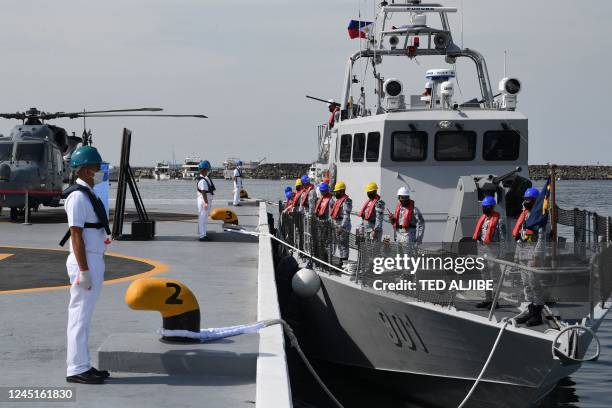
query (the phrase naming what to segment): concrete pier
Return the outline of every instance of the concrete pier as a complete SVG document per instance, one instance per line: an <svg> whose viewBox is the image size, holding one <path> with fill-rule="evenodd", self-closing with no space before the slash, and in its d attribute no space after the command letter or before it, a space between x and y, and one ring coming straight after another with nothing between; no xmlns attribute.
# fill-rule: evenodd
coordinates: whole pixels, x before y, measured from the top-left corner
<svg viewBox="0 0 612 408"><path fill-rule="evenodd" d="M66 331L67 308L69 297L62 263L27 264L31 273L38 272L37 283L49 280L51 288L38 289L30 287L3 291L0 285L0 360L3 366L0 387L69 386L76 390L76 402L53 403L53 407L74 406L105 407L111 406L184 407L200 406L213 407L291 407L291 397L281 328L276 326L264 329L258 334L245 335L202 344L166 344L158 341L161 316L155 312L129 310L124 301L125 290L132 280L148 273L180 280L192 290L200 304L203 328L229 326L278 317L270 239L223 232L220 222L209 221L211 242L197 242L197 222L194 218L157 222L157 239L148 242L118 241L112 243L110 250L119 257L111 264L121 269L121 256L139 260L149 266L134 268L134 275L124 274L106 283L96 307L90 338L90 349L94 365L113 372L106 384L96 386L65 383ZM14 273L19 272L17 253L25 247L58 250L57 243L67 228L63 223L41 223L28 226L0 221L0 269L12 258ZM240 225L250 230L265 229L267 222L265 205L231 208L237 213ZM151 212L193 213L193 207L180 208L147 208ZM42 406L38 403L0 403L0 406ZM226 201L218 200L213 206L226 206Z"/></svg>

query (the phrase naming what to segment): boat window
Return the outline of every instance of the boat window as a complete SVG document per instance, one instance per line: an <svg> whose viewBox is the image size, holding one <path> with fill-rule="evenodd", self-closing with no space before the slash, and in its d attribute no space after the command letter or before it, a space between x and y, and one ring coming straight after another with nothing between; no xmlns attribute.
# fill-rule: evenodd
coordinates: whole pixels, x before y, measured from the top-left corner
<svg viewBox="0 0 612 408"><path fill-rule="evenodd" d="M10 160L12 156L13 144L11 143L0 143L0 161Z"/></svg>
<svg viewBox="0 0 612 408"><path fill-rule="evenodd" d="M352 154L353 162L363 162L366 144L366 135L363 133L358 133L354 135L353 146L353 152Z"/></svg>
<svg viewBox="0 0 612 408"><path fill-rule="evenodd" d="M340 162L349 162L351 158L352 135L348 134L341 135L340 154L339 156Z"/></svg>
<svg viewBox="0 0 612 408"><path fill-rule="evenodd" d="M435 139L435 159L439 161L469 161L475 159L476 139L476 133L469 131L443 131L437 133Z"/></svg>
<svg viewBox="0 0 612 408"><path fill-rule="evenodd" d="M366 161L371 162L377 162L379 158L380 136L380 132L370 132L368 135L366 153Z"/></svg>
<svg viewBox="0 0 612 408"><path fill-rule="evenodd" d="M17 146L16 156L16 160L20 161L41 161L43 157L43 143L19 143Z"/></svg>
<svg viewBox="0 0 612 408"><path fill-rule="evenodd" d="M398 132L393 132L391 142L391 159L394 161L422 161L426 159L427 155L428 136L426 132L420 131L396 131Z"/></svg>
<svg viewBox="0 0 612 408"><path fill-rule="evenodd" d="M489 131L484 134L483 145L483 159L489 161L513 161L519 158L520 139L520 135L518 131L505 130L503 131Z"/></svg>

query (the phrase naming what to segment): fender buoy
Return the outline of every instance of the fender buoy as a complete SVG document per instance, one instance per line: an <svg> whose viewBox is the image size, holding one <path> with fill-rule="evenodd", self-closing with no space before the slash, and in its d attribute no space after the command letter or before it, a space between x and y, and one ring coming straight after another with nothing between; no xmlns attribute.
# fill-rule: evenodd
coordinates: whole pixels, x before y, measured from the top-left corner
<svg viewBox="0 0 612 408"><path fill-rule="evenodd" d="M229 224L238 225L238 219L237 215L233 211L226 207L222 208L217 208L213 209L209 215L209 219L214 220L218 220L223 221L224 224Z"/></svg>

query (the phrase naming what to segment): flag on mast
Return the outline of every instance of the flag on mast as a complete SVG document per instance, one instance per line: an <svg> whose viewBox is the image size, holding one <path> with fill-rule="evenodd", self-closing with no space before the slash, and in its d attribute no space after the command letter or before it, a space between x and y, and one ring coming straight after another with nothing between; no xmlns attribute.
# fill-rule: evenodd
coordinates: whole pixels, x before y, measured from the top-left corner
<svg viewBox="0 0 612 408"><path fill-rule="evenodd" d="M361 38L366 38L371 29L372 22L368 21L350 20L348 27L348 32L350 39Z"/></svg>
<svg viewBox="0 0 612 408"><path fill-rule="evenodd" d="M537 199L531 212L525 224L526 228L529 229L536 230L545 226L548 222L548 217L551 205L550 201L551 185L551 177L549 176Z"/></svg>

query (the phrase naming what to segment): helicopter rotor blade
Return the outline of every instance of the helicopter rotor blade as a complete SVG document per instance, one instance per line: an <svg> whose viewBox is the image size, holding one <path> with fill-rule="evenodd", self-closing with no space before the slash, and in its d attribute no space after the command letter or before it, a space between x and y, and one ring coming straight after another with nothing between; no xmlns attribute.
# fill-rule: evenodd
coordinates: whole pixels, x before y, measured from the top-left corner
<svg viewBox="0 0 612 408"><path fill-rule="evenodd" d="M209 118L206 116L197 114L193 115L187 114L118 114L114 115L98 114L92 115L81 115L80 117L92 118L115 117L180 117L203 118Z"/></svg>
<svg viewBox="0 0 612 408"><path fill-rule="evenodd" d="M127 112L156 112L163 111L163 108L151 107L147 107L143 108L118 109L110 110L85 111L77 112L64 112L46 113L42 113L40 117L45 120L51 119L64 118L74 118L83 117L83 115L94 114L108 113Z"/></svg>
<svg viewBox="0 0 612 408"><path fill-rule="evenodd" d="M9 119L15 119L22 120L26 118L26 117L25 113L19 112L15 112L17 113L0 113L0 118Z"/></svg>

